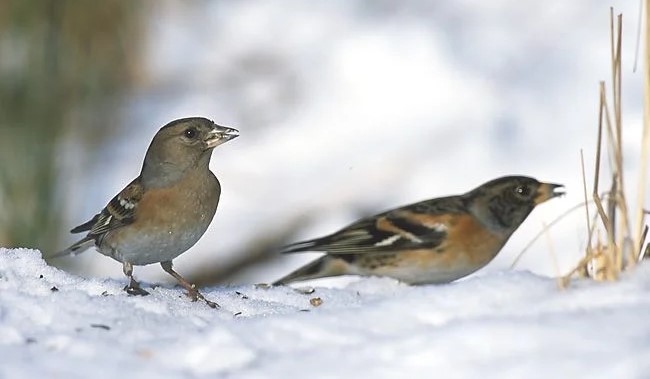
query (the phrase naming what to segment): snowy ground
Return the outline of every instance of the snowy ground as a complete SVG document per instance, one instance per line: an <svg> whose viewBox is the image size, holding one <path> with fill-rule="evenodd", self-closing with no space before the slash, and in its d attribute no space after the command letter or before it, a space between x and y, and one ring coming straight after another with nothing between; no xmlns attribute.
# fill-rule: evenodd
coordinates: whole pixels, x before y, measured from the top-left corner
<svg viewBox="0 0 650 379"><path fill-rule="evenodd" d="M46 265L36 250L0 250L0 378L180 378L203 377L287 378L395 377L424 378L647 378L650 371L650 266L645 264L613 285L590 282L576 283L566 291L557 290L554 280L525 272L504 271L481 275L449 285L409 287L387 279L372 278L357 280L341 288L317 288L308 296L286 287L259 290L251 285L205 289L205 295L223 306L216 311L201 303L191 303L179 288L156 287L148 297L129 297L121 289L125 282L111 279L84 279ZM323 301L318 307L309 303L316 297Z"/></svg>

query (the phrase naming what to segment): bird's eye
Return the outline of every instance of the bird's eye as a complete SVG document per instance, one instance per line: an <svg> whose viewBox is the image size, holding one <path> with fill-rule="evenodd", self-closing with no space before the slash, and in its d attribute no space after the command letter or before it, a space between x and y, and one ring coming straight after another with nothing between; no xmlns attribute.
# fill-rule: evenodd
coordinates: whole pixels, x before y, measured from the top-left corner
<svg viewBox="0 0 650 379"><path fill-rule="evenodd" d="M530 187L529 187L525 185L520 185L515 187L515 192L518 196L523 197L528 197L531 193Z"/></svg>
<svg viewBox="0 0 650 379"><path fill-rule="evenodd" d="M193 139L197 136L197 132L196 129L193 128L189 128L184 131L185 138L186 137L189 139Z"/></svg>

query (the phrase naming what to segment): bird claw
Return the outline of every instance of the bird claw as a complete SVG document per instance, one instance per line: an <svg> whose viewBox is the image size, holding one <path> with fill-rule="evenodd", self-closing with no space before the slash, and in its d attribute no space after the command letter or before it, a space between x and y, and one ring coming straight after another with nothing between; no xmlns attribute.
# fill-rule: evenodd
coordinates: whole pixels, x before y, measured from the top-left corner
<svg viewBox="0 0 650 379"><path fill-rule="evenodd" d="M200 299L201 300L205 302L208 306L214 309L219 308L220 308L220 305L207 299L197 290L193 286L191 290L188 291L187 296L194 302Z"/></svg>
<svg viewBox="0 0 650 379"><path fill-rule="evenodd" d="M186 295L190 298L192 302L196 302L197 301L199 296L199 292L197 290L193 289L191 291L190 289Z"/></svg>
<svg viewBox="0 0 650 379"><path fill-rule="evenodd" d="M141 288L137 288L131 287L126 286L124 289L127 293L127 294L137 296L146 296L150 294L149 292Z"/></svg>
<svg viewBox="0 0 650 379"><path fill-rule="evenodd" d="M150 294L150 293L143 289L138 285L139 286L129 285L128 285L123 288L127 293L128 294L134 296L146 296Z"/></svg>

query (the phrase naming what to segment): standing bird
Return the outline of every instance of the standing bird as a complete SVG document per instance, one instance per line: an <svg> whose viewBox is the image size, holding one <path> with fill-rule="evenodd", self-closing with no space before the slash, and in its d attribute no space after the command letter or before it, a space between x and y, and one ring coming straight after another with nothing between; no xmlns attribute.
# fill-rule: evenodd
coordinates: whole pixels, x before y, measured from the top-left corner
<svg viewBox="0 0 650 379"><path fill-rule="evenodd" d="M195 244L207 229L216 211L221 191L220 183L208 167L212 152L215 147L237 137L240 133L234 129L218 125L205 118L194 117L175 120L162 127L154 137L147 151L140 175L129 184L89 221L72 229L71 233L88 232L85 237L68 248L51 256L57 257L83 251L94 245L101 254L108 256L122 263L124 273L129 279L129 284L123 289L131 295L149 295L133 277L133 266L160 262L163 269L177 280L188 292L188 296L195 301L199 298L214 308L219 305L208 300L190 283L173 270L172 261Z"/></svg>
<svg viewBox="0 0 650 379"><path fill-rule="evenodd" d="M507 176L492 180L465 194L427 200L387 211L374 216L361 219L328 236L285 246L282 252L289 253L311 251L323 251L325 255L276 281L274 285L284 284L296 281L343 275L388 276L410 284L447 283L468 275L483 267L495 257L513 233L537 205L564 193L555 191L563 185L542 183L532 178L523 176Z"/></svg>

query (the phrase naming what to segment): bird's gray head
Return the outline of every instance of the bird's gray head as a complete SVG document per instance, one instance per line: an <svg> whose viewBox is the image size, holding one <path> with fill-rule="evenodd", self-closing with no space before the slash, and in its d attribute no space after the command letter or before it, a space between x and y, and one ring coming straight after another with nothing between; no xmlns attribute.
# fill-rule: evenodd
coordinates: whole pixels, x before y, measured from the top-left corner
<svg viewBox="0 0 650 379"><path fill-rule="evenodd" d="M208 119L199 117L192 117L175 120L162 127L154 137L146 153L141 175L145 185L154 186L160 185L178 180L191 170L208 170L209 161L213 149L217 146L235 138L239 135L238 130L218 125Z"/></svg>
<svg viewBox="0 0 650 379"><path fill-rule="evenodd" d="M533 178L522 176L508 176L491 180L462 196L468 201L469 208L483 224L495 232L507 235L512 234L528 216L535 206L555 197L563 195L563 191L555 191L564 185L540 182Z"/></svg>

